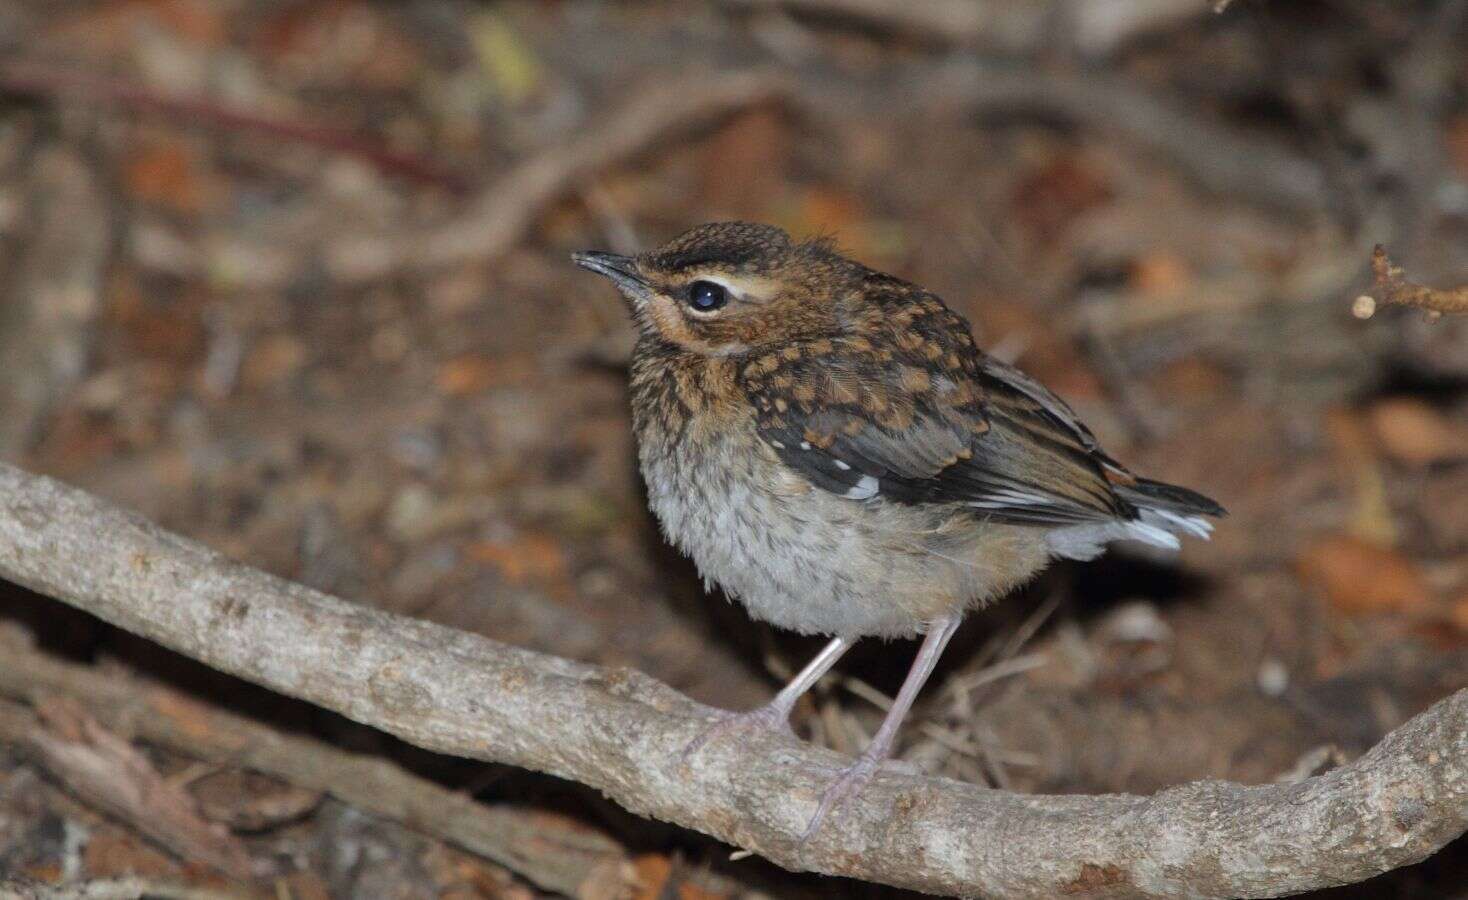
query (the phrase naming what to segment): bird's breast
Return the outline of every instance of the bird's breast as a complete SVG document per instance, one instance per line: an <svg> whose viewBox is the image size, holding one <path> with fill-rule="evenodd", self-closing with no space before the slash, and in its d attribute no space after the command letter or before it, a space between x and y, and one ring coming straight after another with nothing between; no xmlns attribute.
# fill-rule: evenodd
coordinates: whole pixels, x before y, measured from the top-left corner
<svg viewBox="0 0 1468 900"><path fill-rule="evenodd" d="M752 416L711 428L692 421L678 433L650 423L639 429L639 456L651 507L668 539L694 560L708 588L717 583L758 618L802 633L898 636L915 635L926 622L988 599L1030 575L1043 561L1043 553L1024 551L1035 535L982 523L966 512L846 499L817 488L788 466L757 436Z"/></svg>

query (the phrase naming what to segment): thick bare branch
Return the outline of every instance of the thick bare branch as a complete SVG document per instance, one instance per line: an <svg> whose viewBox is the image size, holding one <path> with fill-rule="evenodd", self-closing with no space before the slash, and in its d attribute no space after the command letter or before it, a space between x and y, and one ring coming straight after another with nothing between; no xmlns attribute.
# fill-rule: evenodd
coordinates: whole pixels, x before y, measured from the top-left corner
<svg viewBox="0 0 1468 900"><path fill-rule="evenodd" d="M1353 305L1353 313L1357 318L1366 319L1373 316L1379 304L1413 306L1424 310L1434 318L1446 313L1460 314L1468 313L1468 285L1447 289L1432 288L1408 280L1403 269L1393 263L1382 245L1376 245L1372 257L1373 284L1372 293L1358 297Z"/></svg>
<svg viewBox="0 0 1468 900"><path fill-rule="evenodd" d="M1200 781L1151 796L1019 796L935 778L885 772L803 849L797 839L841 757L778 735L710 745L686 763L680 753L707 722L710 711L637 671L594 667L510 647L473 635L351 604L254 570L59 483L0 465L0 574L232 674L347 715L431 750L538 769L593 786L633 811L698 829L786 865L941 893L1017 897L1072 895L1242 897L1273 896L1356 881L1422 859L1468 828L1468 690L1460 691L1404 725L1358 761L1296 784L1253 786Z"/></svg>

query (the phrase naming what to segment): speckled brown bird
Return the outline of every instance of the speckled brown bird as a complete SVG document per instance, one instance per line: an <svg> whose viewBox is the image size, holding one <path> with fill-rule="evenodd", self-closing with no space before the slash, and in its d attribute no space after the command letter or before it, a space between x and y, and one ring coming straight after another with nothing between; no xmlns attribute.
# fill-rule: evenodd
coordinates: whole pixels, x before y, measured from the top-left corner
<svg viewBox="0 0 1468 900"><path fill-rule="evenodd" d="M929 291L844 258L827 241L795 241L777 227L735 222L702 225L638 257L592 252L574 254L575 263L611 278L625 299L640 332L631 367L631 403L641 466L652 507L669 539L692 557L706 580L742 602L754 617L803 633L832 635L830 643L765 708L725 717L689 747L689 754L720 733L745 725L786 728L793 705L860 637L926 635L908 676L870 747L832 782L808 824L806 837L888 757L900 724L966 612L1000 598L1057 558L1089 559L1120 538L1176 549L1180 533L1206 538L1222 507L1192 490L1136 477L1105 452L1068 406L1034 379L980 351L965 320Z"/></svg>

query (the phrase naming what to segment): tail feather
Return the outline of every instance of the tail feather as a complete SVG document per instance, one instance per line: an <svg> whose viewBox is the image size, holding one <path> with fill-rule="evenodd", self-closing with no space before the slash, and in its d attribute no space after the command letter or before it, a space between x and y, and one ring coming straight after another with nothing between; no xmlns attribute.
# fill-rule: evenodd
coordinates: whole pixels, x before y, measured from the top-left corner
<svg viewBox="0 0 1468 900"><path fill-rule="evenodd" d="M1110 541L1130 539L1168 549L1179 549L1179 533L1207 540L1214 526L1207 518L1227 515L1222 506L1204 495L1183 487L1139 478L1135 484L1115 486L1116 493L1137 510L1134 518L1070 526L1052 530L1047 537L1054 555L1077 559L1090 559L1100 554Z"/></svg>
<svg viewBox="0 0 1468 900"><path fill-rule="evenodd" d="M1116 493L1140 509L1150 509L1191 516L1223 517L1227 514L1226 510L1214 500L1188 488L1152 480L1139 478L1133 485L1119 485L1115 487Z"/></svg>

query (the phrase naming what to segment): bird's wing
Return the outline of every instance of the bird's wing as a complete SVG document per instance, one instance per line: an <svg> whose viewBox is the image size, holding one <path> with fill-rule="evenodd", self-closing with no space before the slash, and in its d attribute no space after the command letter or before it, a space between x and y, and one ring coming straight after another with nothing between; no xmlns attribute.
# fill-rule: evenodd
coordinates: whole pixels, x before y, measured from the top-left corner
<svg viewBox="0 0 1468 900"><path fill-rule="evenodd" d="M755 402L758 433L787 464L819 488L858 501L880 497L902 503L965 504L997 521L1058 526L1132 516L1130 505L1112 490L1112 480L1131 478L1101 451L1094 438L1063 402L1029 377L977 350L964 320L935 301L912 315L895 315L872 330L792 344L749 359L740 372L744 388Z"/></svg>

